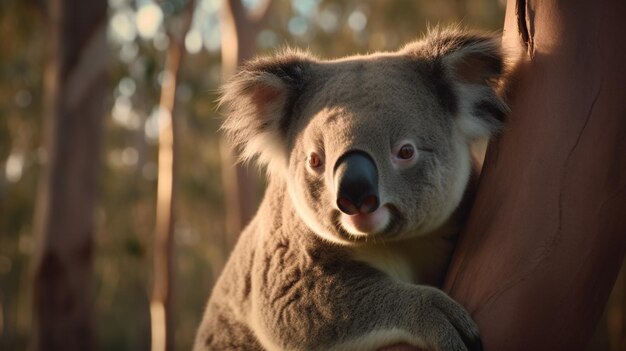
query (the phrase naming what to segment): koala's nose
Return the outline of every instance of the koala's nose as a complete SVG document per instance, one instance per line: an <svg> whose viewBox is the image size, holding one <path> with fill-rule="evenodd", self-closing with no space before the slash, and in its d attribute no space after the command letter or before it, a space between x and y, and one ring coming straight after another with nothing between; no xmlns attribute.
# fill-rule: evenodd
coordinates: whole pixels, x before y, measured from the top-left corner
<svg viewBox="0 0 626 351"><path fill-rule="evenodd" d="M362 151L349 151L339 158L334 167L334 180L337 191L337 207L344 213L349 215L373 213L379 206L378 183L378 178L377 169L371 157L366 153Z"/></svg>

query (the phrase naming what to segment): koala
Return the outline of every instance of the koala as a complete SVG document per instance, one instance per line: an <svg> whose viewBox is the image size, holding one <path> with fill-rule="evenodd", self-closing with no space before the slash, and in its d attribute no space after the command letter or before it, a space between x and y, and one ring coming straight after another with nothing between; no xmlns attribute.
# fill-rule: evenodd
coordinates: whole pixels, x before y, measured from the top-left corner
<svg viewBox="0 0 626 351"><path fill-rule="evenodd" d="M324 61L304 52L292 50L251 61L223 87L221 103L227 110L222 129L240 149L243 160L254 159L269 172L266 192L256 216L245 228L212 292L196 337L195 350L373 350L399 343L437 350L481 350L478 328L467 312L436 286L442 282L462 220L471 177L476 174L470 150L472 144L497 132L507 109L496 88L504 67L499 41L492 36L455 29L437 29L398 50Z"/></svg>

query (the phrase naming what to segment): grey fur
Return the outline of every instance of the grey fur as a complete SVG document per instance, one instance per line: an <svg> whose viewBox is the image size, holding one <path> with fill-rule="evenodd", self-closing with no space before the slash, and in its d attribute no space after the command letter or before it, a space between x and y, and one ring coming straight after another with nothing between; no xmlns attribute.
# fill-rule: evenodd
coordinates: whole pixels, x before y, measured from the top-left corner
<svg viewBox="0 0 626 351"><path fill-rule="evenodd" d="M399 341L444 350L480 349L477 327L463 308L437 289L423 284L441 283L462 215L461 203L472 171L469 147L474 140L488 137L499 128L498 121L507 109L493 89L503 69L498 41L492 37L455 30L434 30L426 39L408 45L399 51L324 61L302 52L287 51L274 57L257 59L244 67L224 88L222 102L228 112L223 129L242 150L243 159L258 157L260 164L268 167L269 185L257 215L243 233L211 295L196 340L195 350L373 350ZM338 158L349 150L360 150L371 156L378 170L380 197L386 220L384 229L362 234L347 225L335 203L333 166ZM416 146L417 156L408 164L393 162L394 149L404 142ZM320 155L324 165L313 170L306 160L312 151Z"/></svg>

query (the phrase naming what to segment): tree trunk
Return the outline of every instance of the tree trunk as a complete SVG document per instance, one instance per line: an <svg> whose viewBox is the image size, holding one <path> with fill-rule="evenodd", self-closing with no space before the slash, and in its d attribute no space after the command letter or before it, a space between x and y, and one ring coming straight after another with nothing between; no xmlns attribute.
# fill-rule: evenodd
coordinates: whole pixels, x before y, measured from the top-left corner
<svg viewBox="0 0 626 351"><path fill-rule="evenodd" d="M90 350L94 348L92 292L93 240L97 191L97 176L99 169L101 132L105 98L108 92L106 78L107 53L105 36L107 7L106 0L83 1L77 0L51 0L49 4L50 16L49 49L44 78L44 148L46 157L40 182L34 221L37 246L34 262L33 350Z"/></svg>
<svg viewBox="0 0 626 351"><path fill-rule="evenodd" d="M174 350L174 337L175 333L173 284L174 280L174 213L176 170L176 118L173 118L175 103L176 87L182 59L185 50L183 43L185 36L189 29L194 11L194 0L189 0L183 14L181 33L169 33L170 43L167 53L163 75L159 105L158 173L157 188L156 224L155 229L153 287L150 309L151 321L151 351L169 351Z"/></svg>
<svg viewBox="0 0 626 351"><path fill-rule="evenodd" d="M493 142L488 151L476 200L463 235L455 253L445 287L450 294L470 311L480 327L486 350L584 350L600 316L623 260L626 247L626 96L624 88L626 77L626 26L622 15L626 12L626 2L615 0L591 1L520 1L508 0L503 45L517 54L513 69L510 104L512 109L502 136Z"/></svg>
<svg viewBox="0 0 626 351"><path fill-rule="evenodd" d="M225 251L230 251L234 245L240 232L255 214L259 202L258 189L259 178L257 171L237 162L237 157L228 142L222 138L220 142L220 147L222 170L222 179L224 186L226 209L226 235L224 239ZM260 29L260 25L265 18L271 0L265 0L258 4L256 9L251 12L245 9L241 0L224 0L222 10L222 76L224 81L233 75L241 64L250 59L256 54L256 37Z"/></svg>

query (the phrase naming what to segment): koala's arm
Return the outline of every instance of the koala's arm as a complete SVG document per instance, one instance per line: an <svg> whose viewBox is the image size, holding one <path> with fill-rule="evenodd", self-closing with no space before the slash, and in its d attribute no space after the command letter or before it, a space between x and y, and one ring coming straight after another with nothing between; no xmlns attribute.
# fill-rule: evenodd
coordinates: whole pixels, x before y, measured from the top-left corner
<svg viewBox="0 0 626 351"><path fill-rule="evenodd" d="M261 276L265 279L265 289L255 290L253 297L253 320L256 334L268 350L374 350L398 343L404 343L429 349L448 350L461 350L474 349L480 345L477 328L463 308L439 290L431 287L401 283L362 263L339 257L306 258L293 262L294 258L289 256L287 247L267 257L267 267Z"/></svg>

